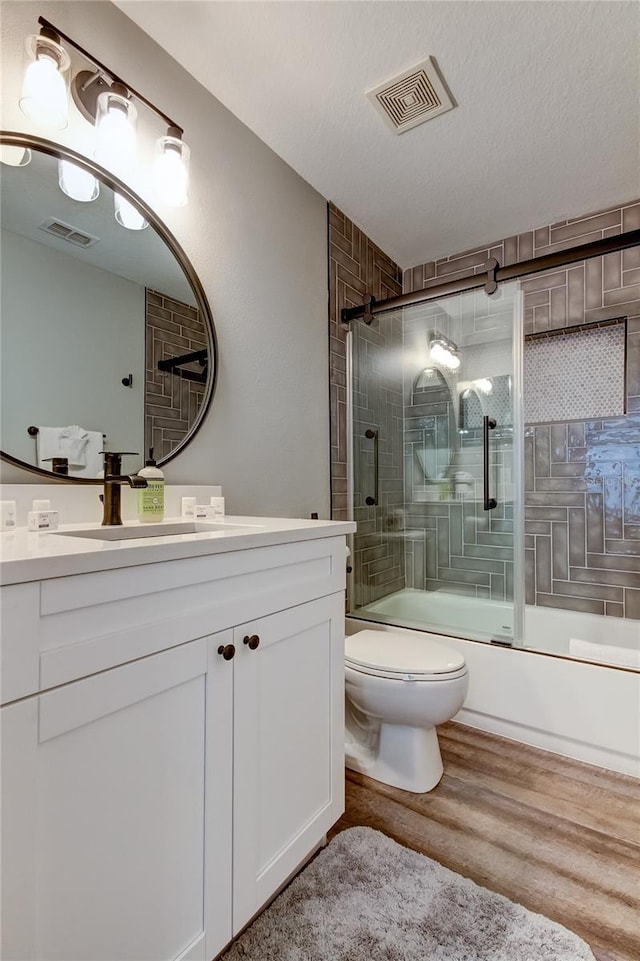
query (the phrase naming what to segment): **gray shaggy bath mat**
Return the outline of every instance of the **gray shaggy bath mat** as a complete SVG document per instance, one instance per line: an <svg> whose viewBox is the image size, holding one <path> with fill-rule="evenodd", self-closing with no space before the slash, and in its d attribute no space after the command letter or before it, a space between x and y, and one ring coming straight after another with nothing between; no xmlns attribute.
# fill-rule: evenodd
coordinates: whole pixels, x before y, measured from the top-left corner
<svg viewBox="0 0 640 961"><path fill-rule="evenodd" d="M325 849L253 923L223 957L223 961L595 961L591 951L576 935L554 922L481 887L420 854L406 848L373 829L358 826L338 834Z"/></svg>

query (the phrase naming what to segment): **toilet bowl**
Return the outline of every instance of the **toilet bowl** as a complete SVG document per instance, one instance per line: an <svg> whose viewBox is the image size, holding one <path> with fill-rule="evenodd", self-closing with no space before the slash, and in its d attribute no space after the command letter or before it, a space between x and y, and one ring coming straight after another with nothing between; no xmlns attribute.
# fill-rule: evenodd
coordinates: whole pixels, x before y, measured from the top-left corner
<svg viewBox="0 0 640 961"><path fill-rule="evenodd" d="M417 793L427 792L437 785L444 773L435 726L451 719L463 705L468 689L468 673L463 656L431 634L413 635L382 631L365 630L347 637L345 643L346 725L345 755L347 767L387 784Z"/></svg>

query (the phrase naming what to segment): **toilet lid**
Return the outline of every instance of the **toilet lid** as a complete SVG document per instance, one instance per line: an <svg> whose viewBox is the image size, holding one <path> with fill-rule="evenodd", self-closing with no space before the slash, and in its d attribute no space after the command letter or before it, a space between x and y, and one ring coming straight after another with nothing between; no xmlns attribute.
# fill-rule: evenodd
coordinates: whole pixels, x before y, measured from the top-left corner
<svg viewBox="0 0 640 961"><path fill-rule="evenodd" d="M451 673L462 669L465 665L464 657L455 650L433 639L428 634L423 637L384 631L365 630L345 638L345 658L347 662L365 668L399 674L426 675Z"/></svg>

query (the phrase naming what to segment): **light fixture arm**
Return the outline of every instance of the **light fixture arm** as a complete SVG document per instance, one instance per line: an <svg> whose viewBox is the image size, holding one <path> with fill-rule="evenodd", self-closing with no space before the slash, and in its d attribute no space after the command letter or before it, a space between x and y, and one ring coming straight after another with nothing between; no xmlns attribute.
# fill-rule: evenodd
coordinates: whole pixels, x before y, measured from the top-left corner
<svg viewBox="0 0 640 961"><path fill-rule="evenodd" d="M98 83L98 92L105 88L104 77L108 77L112 83L122 84L132 96L147 107L169 126L180 132L180 138L183 134L183 129L150 101L129 84L124 81L109 68L98 60L71 38L45 18L40 15L38 22L40 26L53 33L76 50L88 61L93 64L96 69L96 74L89 71L83 71L84 76L78 89L87 90L93 82L102 80L102 86Z"/></svg>

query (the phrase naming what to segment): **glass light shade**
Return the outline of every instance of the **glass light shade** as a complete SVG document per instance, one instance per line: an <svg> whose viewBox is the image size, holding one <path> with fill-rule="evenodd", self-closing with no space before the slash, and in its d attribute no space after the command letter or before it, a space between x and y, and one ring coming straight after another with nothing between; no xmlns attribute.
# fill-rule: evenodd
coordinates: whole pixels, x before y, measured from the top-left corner
<svg viewBox="0 0 640 961"><path fill-rule="evenodd" d="M493 385L491 379L487 378L482 378L474 381L474 385L476 389L483 393L488 394L492 391Z"/></svg>
<svg viewBox="0 0 640 961"><path fill-rule="evenodd" d="M70 60L65 50L54 39L40 35L27 37L26 48L29 62L25 72L19 106L23 113L38 124L51 129L62 129L68 125L68 92L67 85Z"/></svg>
<svg viewBox="0 0 640 961"><path fill-rule="evenodd" d="M0 146L0 162L7 165L15 167L25 166L31 162L31 150L18 146L5 145Z"/></svg>
<svg viewBox="0 0 640 961"><path fill-rule="evenodd" d="M96 126L97 132L95 157L99 163L125 181L129 179L135 167L137 146L136 127L137 112L132 102L122 94L109 90L100 94L97 100Z"/></svg>
<svg viewBox="0 0 640 961"><path fill-rule="evenodd" d="M122 226L130 230L142 230L148 227L148 223L137 209L123 197L119 193L114 193L115 213L115 220Z"/></svg>
<svg viewBox="0 0 640 961"><path fill-rule="evenodd" d="M99 194L99 182L92 174L67 160L58 160L59 187L71 199L80 202L89 202L95 200Z"/></svg>
<svg viewBox="0 0 640 961"><path fill-rule="evenodd" d="M170 206L177 207L186 206L188 198L190 149L186 143L178 137L167 135L157 140L153 176L154 195L158 202Z"/></svg>

